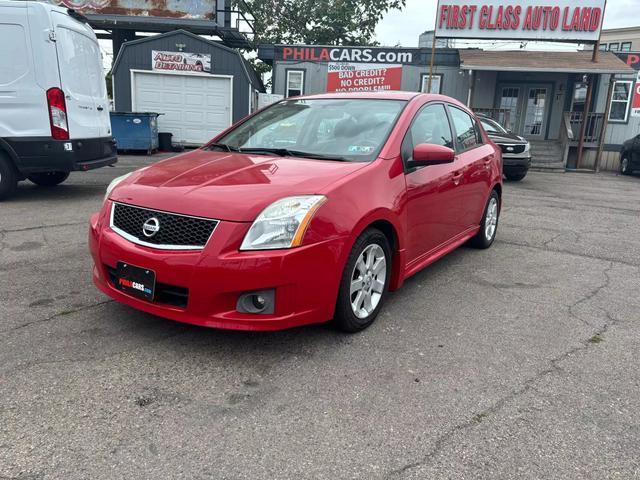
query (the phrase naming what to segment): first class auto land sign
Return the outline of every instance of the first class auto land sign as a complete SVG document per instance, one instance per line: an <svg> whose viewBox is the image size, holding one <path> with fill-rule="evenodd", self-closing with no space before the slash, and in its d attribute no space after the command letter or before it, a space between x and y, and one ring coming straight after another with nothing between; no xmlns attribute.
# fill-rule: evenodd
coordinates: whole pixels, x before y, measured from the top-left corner
<svg viewBox="0 0 640 480"><path fill-rule="evenodd" d="M366 91L397 90L401 90L402 65L394 64L339 63L328 63L327 92L349 92Z"/></svg>
<svg viewBox="0 0 640 480"><path fill-rule="evenodd" d="M477 38L581 42L595 42L599 37L604 15L605 0L522 0L517 2L500 0L439 0L436 22L436 36L446 38Z"/></svg>

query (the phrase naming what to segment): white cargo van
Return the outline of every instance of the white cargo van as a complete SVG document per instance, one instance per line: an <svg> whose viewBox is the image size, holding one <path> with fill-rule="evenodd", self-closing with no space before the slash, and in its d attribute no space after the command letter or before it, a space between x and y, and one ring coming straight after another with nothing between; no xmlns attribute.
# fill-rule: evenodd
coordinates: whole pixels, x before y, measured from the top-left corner
<svg viewBox="0 0 640 480"><path fill-rule="evenodd" d="M99 46L95 34L82 16L68 9L34 1L0 0L0 199L8 196L14 191L17 181L28 179L39 185L52 186L63 182L71 171L83 171L112 164L117 161L116 147L111 132L108 102Z"/></svg>

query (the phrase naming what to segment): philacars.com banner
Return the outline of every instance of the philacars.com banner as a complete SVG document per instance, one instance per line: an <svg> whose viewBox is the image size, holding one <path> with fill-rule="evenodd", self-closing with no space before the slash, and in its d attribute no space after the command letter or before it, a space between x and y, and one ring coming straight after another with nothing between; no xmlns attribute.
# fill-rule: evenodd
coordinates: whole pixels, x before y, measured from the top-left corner
<svg viewBox="0 0 640 480"><path fill-rule="evenodd" d="M402 65L392 64L341 63L328 63L327 92L334 92L376 91L383 90L401 90L402 69Z"/></svg>

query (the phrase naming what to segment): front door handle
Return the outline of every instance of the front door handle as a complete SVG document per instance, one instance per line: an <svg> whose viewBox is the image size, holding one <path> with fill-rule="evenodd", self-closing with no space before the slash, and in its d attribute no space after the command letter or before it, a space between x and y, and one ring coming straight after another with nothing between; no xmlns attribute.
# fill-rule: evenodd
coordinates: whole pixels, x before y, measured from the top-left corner
<svg viewBox="0 0 640 480"><path fill-rule="evenodd" d="M97 109L98 111L102 111L105 109L101 106L98 106Z"/></svg>
<svg viewBox="0 0 640 480"><path fill-rule="evenodd" d="M452 178L455 185L457 186L462 178L463 174L462 172L455 172Z"/></svg>

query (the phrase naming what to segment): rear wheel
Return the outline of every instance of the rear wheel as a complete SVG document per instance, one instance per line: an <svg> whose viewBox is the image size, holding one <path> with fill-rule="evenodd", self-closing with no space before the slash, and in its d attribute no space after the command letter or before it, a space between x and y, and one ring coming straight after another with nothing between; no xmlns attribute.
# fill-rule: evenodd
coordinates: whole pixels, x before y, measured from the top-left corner
<svg viewBox="0 0 640 480"><path fill-rule="evenodd" d="M351 333L360 331L372 324L381 309L387 294L391 272L391 250L386 236L379 230L371 228L364 231L356 242L349 256L344 270L337 302L334 323L340 330Z"/></svg>
<svg viewBox="0 0 640 480"><path fill-rule="evenodd" d="M476 248L485 249L490 247L494 241L497 231L500 210L499 205L499 197L497 191L493 190L486 205L480 228L476 236L471 239L470 244Z"/></svg>
<svg viewBox="0 0 640 480"><path fill-rule="evenodd" d="M0 150L0 200L8 198L15 192L17 185L17 174L13 165L6 154Z"/></svg>
<svg viewBox="0 0 640 480"><path fill-rule="evenodd" d="M620 170L621 174L625 175L629 175L631 173L630 164L627 156L623 156L622 158L621 156Z"/></svg>
<svg viewBox="0 0 640 480"><path fill-rule="evenodd" d="M55 186L65 181L69 176L69 172L62 172L56 171L52 172L32 173L27 178L32 182L37 185L46 187L50 187Z"/></svg>

